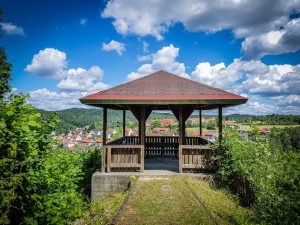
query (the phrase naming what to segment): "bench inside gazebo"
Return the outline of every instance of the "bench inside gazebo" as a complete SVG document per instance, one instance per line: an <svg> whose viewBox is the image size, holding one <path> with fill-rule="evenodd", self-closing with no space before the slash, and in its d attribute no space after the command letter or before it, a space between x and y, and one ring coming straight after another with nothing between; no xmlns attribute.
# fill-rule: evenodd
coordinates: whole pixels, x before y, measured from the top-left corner
<svg viewBox="0 0 300 225"><path fill-rule="evenodd" d="M214 154L209 148L207 139L201 138L202 132L201 118L203 110L218 109L218 126L219 134L222 134L222 109L224 108L246 103L248 99L232 93L205 85L179 76L165 71L160 71L109 89L86 96L80 99L81 103L97 107L103 108L103 134L106 134L107 128L107 109L123 110L123 137L107 144L106 135L103 135L102 168L102 172L123 171L135 171L144 172L144 158L152 154L171 154L179 158L179 172L194 171L192 172L215 170L216 166L213 159ZM179 129L179 136L173 137L159 136L155 137L146 136L146 121L153 110L171 110L178 121ZM200 132L200 137L185 137L185 123L189 117L195 110L199 110ZM126 110L130 110L139 122L139 137L134 137L125 136L125 126Z"/></svg>

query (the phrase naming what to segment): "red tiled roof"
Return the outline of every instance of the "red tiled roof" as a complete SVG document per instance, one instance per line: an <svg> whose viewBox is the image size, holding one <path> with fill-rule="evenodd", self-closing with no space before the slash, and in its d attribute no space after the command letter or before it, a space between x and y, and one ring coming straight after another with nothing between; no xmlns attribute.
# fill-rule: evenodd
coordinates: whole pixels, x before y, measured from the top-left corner
<svg viewBox="0 0 300 225"><path fill-rule="evenodd" d="M163 119L161 122L162 125L170 124L173 125L174 124L174 120L172 119Z"/></svg>
<svg viewBox="0 0 300 225"><path fill-rule="evenodd" d="M247 101L247 98L219 89L193 81L162 70L143 77L120 85L109 89L86 96L80 99L81 103L93 105L121 103L125 101L135 102L136 101L149 102L154 101L158 101L162 104L166 101L177 103L180 101L193 101L193 104L208 104L204 100L214 101L219 100L218 104L228 104L232 105L243 104Z"/></svg>

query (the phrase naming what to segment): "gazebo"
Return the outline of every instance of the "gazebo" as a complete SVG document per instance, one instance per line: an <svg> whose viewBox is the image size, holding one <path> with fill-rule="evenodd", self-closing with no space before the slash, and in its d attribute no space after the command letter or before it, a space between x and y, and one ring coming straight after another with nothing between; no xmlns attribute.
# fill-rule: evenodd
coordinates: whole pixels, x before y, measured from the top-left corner
<svg viewBox="0 0 300 225"><path fill-rule="evenodd" d="M218 124L219 134L222 133L222 109L228 107L234 106L246 103L248 99L241 96L187 79L171 73L162 70L138 79L81 98L80 102L87 105L103 108L103 141L102 164L102 172L119 171L144 171L144 158L146 154L156 153L161 152L172 153L179 156L179 173L188 170L206 170L215 169L212 152L207 145L208 141L201 137L202 133L201 119L202 115L202 110L218 109ZM153 110L171 110L178 121L179 127L179 136L175 137L154 137L146 136L146 129L145 122ZM108 143L106 138L107 124L107 109L123 110L123 137L112 142ZM200 132L200 137L185 137L185 122L195 110L199 110ZM139 122L139 137L133 137L125 136L125 124L126 110L130 110Z"/></svg>

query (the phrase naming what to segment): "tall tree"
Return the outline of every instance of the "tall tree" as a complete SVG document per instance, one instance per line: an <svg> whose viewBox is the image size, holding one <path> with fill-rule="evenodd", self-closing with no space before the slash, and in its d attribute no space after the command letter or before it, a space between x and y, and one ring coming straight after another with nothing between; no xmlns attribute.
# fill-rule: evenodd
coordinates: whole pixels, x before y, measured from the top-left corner
<svg viewBox="0 0 300 225"><path fill-rule="evenodd" d="M7 60L5 49L4 47L0 47L0 98L2 99L4 94L7 92L9 92L11 89L9 85L9 81L11 80L12 66ZM2 22L2 18L3 11L0 7L0 22ZM0 24L0 28L2 27L1 23ZM2 36L0 33L0 37Z"/></svg>

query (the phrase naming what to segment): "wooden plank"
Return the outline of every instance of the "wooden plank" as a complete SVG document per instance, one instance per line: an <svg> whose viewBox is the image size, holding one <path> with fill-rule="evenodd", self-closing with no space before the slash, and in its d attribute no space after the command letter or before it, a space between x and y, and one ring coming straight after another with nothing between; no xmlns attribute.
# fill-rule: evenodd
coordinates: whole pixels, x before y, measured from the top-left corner
<svg viewBox="0 0 300 225"><path fill-rule="evenodd" d="M182 173L182 162L183 164L182 159L182 146L179 145L179 173Z"/></svg>
<svg viewBox="0 0 300 225"><path fill-rule="evenodd" d="M111 168L117 168L121 167L119 168L125 167L123 168L132 167L141 167L141 164L139 163L119 163L121 164L113 163L115 164L111 164Z"/></svg>
<svg viewBox="0 0 300 225"><path fill-rule="evenodd" d="M109 145L107 152L107 172L110 173L111 159L111 148Z"/></svg>
<svg viewBox="0 0 300 225"><path fill-rule="evenodd" d="M185 149L210 149L210 147L206 145L182 145L182 148Z"/></svg>
<svg viewBox="0 0 300 225"><path fill-rule="evenodd" d="M102 151L102 161L101 172L104 173L106 168L105 169L106 165L106 146L103 146Z"/></svg>
<svg viewBox="0 0 300 225"><path fill-rule="evenodd" d="M140 159L141 165L140 172L143 173L144 171L144 155L145 149L143 145L140 149L140 153L139 156L140 154Z"/></svg>
<svg viewBox="0 0 300 225"><path fill-rule="evenodd" d="M103 146L106 145L106 142L107 138L106 140L107 126L107 106L104 106L103 109Z"/></svg>

